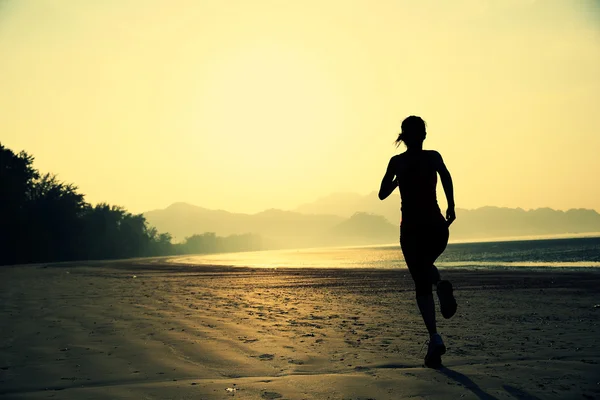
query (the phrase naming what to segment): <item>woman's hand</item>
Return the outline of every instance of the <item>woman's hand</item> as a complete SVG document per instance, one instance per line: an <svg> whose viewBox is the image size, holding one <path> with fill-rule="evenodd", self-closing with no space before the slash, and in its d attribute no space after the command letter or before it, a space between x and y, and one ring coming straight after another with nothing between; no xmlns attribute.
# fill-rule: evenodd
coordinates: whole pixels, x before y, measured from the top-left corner
<svg viewBox="0 0 600 400"><path fill-rule="evenodd" d="M448 226L452 224L456 218L455 211L454 207L448 207L446 214L446 218Z"/></svg>

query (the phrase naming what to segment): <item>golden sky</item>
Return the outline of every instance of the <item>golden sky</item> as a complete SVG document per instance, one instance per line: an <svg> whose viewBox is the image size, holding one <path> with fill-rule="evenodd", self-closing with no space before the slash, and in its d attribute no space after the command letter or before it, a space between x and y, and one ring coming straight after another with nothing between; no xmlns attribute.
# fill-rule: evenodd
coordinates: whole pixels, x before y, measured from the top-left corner
<svg viewBox="0 0 600 400"><path fill-rule="evenodd" d="M574 0L332 1L200 0L0 1L0 139L5 146L34 154L37 168L77 184L90 202L106 201L138 212L161 208L177 201L240 212L256 212L270 207L288 209L333 192L346 191L366 194L377 189L389 159L397 150L392 145L403 117L416 113L429 123L425 147L440 150L455 180L457 208L473 208L486 205L531 208L600 208L600 6L597 1Z"/></svg>

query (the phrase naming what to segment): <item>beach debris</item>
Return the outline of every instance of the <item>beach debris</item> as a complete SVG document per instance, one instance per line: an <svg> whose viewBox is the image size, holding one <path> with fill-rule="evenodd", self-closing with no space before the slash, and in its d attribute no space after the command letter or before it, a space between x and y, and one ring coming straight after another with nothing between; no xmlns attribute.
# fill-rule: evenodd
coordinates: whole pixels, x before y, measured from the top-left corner
<svg viewBox="0 0 600 400"><path fill-rule="evenodd" d="M600 309L600 304L597 304L592 307L595 309Z"/></svg>
<svg viewBox="0 0 600 400"><path fill-rule="evenodd" d="M132 278L135 279L138 277L135 275L133 275Z"/></svg>
<svg viewBox="0 0 600 400"><path fill-rule="evenodd" d="M233 387L229 387L224 390L229 393L233 393L237 391L239 389L234 387Z"/></svg>

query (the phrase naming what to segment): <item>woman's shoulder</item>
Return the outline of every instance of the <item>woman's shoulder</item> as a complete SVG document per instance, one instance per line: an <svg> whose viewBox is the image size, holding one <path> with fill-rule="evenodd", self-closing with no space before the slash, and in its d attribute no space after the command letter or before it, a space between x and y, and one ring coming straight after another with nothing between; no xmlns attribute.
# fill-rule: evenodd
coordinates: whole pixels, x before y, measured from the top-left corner
<svg viewBox="0 0 600 400"><path fill-rule="evenodd" d="M401 161L402 159L402 155L405 153L400 153L395 155L390 158L390 163L396 163Z"/></svg>
<svg viewBox="0 0 600 400"><path fill-rule="evenodd" d="M434 162L439 163L439 162L443 162L441 154L438 151L434 150L426 150L427 157Z"/></svg>
<svg viewBox="0 0 600 400"><path fill-rule="evenodd" d="M433 157L441 157L441 155L438 151L434 150L424 150L424 151L428 156Z"/></svg>

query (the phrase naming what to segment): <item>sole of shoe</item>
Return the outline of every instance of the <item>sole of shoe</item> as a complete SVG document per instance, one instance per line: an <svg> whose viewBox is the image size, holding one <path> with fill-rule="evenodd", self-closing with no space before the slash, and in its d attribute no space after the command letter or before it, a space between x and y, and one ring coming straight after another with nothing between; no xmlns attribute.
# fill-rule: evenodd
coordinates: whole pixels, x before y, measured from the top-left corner
<svg viewBox="0 0 600 400"><path fill-rule="evenodd" d="M448 280L443 280L437 283L437 294L439 299L441 312L442 316L446 319L450 319L453 315L454 316L457 310L457 303L454 297L452 284Z"/></svg>

